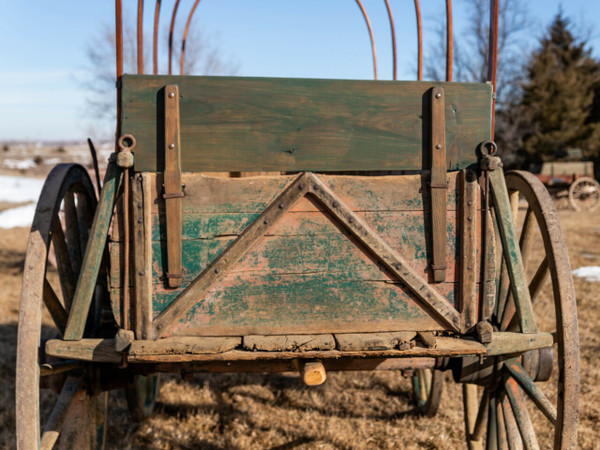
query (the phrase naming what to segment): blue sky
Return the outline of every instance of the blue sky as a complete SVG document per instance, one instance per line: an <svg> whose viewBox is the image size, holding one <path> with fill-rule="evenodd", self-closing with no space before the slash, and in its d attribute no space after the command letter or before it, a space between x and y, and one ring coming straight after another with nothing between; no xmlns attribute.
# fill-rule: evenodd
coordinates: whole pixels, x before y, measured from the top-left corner
<svg viewBox="0 0 600 450"><path fill-rule="evenodd" d="M0 0L0 140L41 140L84 139L88 136L105 137L112 124L101 123L86 114L85 92L79 82L86 77L86 47L105 25L113 26L114 20L114 0L51 1L45 0ZM226 59L237 62L239 76L266 76L371 79L373 74L370 45L365 24L354 0L202 0L196 12L193 26L203 29L212 42L218 44ZM575 26L596 27L590 39L596 58L600 56L600 2L585 0L532 0L527 2L535 25L528 46L533 47L561 5L566 16L570 17ZM416 47L413 2L409 0L390 0L395 16L399 58L399 79L415 79ZM375 31L380 79L391 79L392 70L389 28L384 0L363 0ZM426 41L434 38L435 17L444 17L444 0L421 0ZM454 0L455 31L465 26L468 11L465 0ZM173 0L162 0L161 33L168 27ZM193 0L182 0L177 25L181 33ZM124 0L127 19L133 23L137 1ZM155 1L146 1L146 28L150 31Z"/></svg>

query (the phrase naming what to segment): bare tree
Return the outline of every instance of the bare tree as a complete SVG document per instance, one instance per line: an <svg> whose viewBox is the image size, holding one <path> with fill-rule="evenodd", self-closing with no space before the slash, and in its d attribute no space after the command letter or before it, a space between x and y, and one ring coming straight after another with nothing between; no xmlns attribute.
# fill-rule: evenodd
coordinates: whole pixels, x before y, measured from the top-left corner
<svg viewBox="0 0 600 450"><path fill-rule="evenodd" d="M525 0L505 0L500 2L498 40L497 105L500 109L507 103L514 100L518 95L526 58L523 49L523 45L532 26ZM465 0L469 11L469 26L454 36L454 81L477 81L482 82L487 80L490 4L489 0ZM444 63L446 51L445 23L439 23L436 28L439 38L435 46L428 50L425 65L425 74L427 78L438 80L444 79L445 75Z"/></svg>
<svg viewBox="0 0 600 450"><path fill-rule="evenodd" d="M83 87L90 93L86 99L88 108L85 114L93 118L108 120L115 120L115 77L116 53L115 34L113 28L105 25L87 47L87 70L89 77L82 82ZM221 75L234 75L238 70L238 64L224 58L221 49L202 30L192 27L186 41L184 74ZM124 51L123 60L125 73L137 73L137 60L136 31L130 27L124 27L123 43ZM166 37L160 44L159 55L159 73L164 74L168 73L168 30L160 34ZM173 73L178 74L181 45L181 39L174 38L173 49ZM144 55L146 73L152 73L151 45L146 45ZM153 40L146 38L145 43Z"/></svg>

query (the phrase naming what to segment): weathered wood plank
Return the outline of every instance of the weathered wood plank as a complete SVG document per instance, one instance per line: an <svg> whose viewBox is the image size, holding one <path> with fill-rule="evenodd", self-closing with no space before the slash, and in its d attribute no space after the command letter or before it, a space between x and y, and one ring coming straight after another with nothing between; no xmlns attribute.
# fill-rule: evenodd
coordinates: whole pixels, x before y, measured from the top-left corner
<svg viewBox="0 0 600 450"><path fill-rule="evenodd" d="M398 348L402 350L406 350L413 347L415 344L410 342L415 338L416 332L405 332L371 333L354 333L342 334L338 333L334 335L337 349L341 351L360 351L389 350Z"/></svg>
<svg viewBox="0 0 600 450"><path fill-rule="evenodd" d="M246 334L269 334L342 333L405 330L442 330L446 327L424 310L411 293L402 284L380 281L347 279L339 274L273 275L244 276L238 273L228 275L195 303L189 311L175 324L171 333L175 335L225 335L233 333ZM168 290L156 288L153 302L155 315L173 301L173 295ZM453 303L458 291L458 284L442 283L435 286L442 297Z"/></svg>
<svg viewBox="0 0 600 450"><path fill-rule="evenodd" d="M182 183L186 186L183 201L183 215L190 213L260 213L295 179L296 175L265 176L246 178L224 178L195 173L182 173ZM430 209L430 194L427 184L429 180L429 172L420 174L377 176L331 175L320 174L319 178L331 188L342 201L353 211L421 211ZM148 175L152 181L152 213L164 212L161 199L163 178L161 173ZM447 211L456 211L460 187L457 183L459 172L449 172L447 176L448 184L448 194ZM321 209L316 205L306 202L297 204L291 211L317 211Z"/></svg>
<svg viewBox="0 0 600 450"><path fill-rule="evenodd" d="M276 336L256 335L248 335L243 337L243 348L250 351L297 351L301 352L315 350L334 350L336 347L336 343L332 334L321 334L319 335L280 335Z"/></svg>
<svg viewBox="0 0 600 450"><path fill-rule="evenodd" d="M129 348L127 360L132 363L159 362L176 363L180 362L225 361L252 361L295 360L300 358L325 360L330 359L353 358L434 357L464 355L477 355L485 353L485 346L472 340L444 337L437 337L435 349L417 346L403 350L398 349L370 351L343 351L334 350L295 352L280 352L233 350L209 353L203 351L193 352L186 352L186 348L201 350L209 346L203 341L210 342L226 342L221 338L193 338L177 337L170 340L166 338L154 341L144 340L135 340ZM121 363L123 354L115 350L114 339L85 338L78 341L67 341L56 339L47 341L45 350L47 355L67 359L112 363ZM231 337L232 341L227 346L241 341L241 337ZM172 352L179 349L184 352Z"/></svg>
<svg viewBox="0 0 600 450"><path fill-rule="evenodd" d="M150 210L150 185L147 174L139 174L134 177L132 185L132 193L133 215L134 220L133 227L134 262L135 266L134 274L135 298L135 331L138 339L145 339L150 338L152 317L152 253L151 238L152 228ZM111 247L111 254L116 253Z"/></svg>
<svg viewBox="0 0 600 450"><path fill-rule="evenodd" d="M160 339L156 341L147 341L139 340L133 342L129 351L129 355L134 357L138 355L143 355L147 356L156 355L185 355L222 353L236 349L242 345L242 337L236 336L225 336L223 337L205 337L201 338L193 337L181 337Z"/></svg>
<svg viewBox="0 0 600 450"><path fill-rule="evenodd" d="M477 322L479 310L478 299L476 295L479 270L478 263L482 257L477 257L481 242L480 238L481 216L478 212L480 201L477 179L473 171L464 171L462 178L462 188L460 222L461 231L460 274L460 309L465 330L471 329Z"/></svg>
<svg viewBox="0 0 600 450"><path fill-rule="evenodd" d="M453 83L249 78L177 76L180 94L182 166L185 171L260 171L419 170L430 167L423 149L423 135L428 135L429 123L423 119L424 94L435 85L443 86L446 93L445 120L449 170L459 170L476 161L476 146L491 135L491 86L480 83ZM173 82L173 78L165 76L150 76L124 75L122 79L122 133L132 133L137 139L135 171L161 171L164 163L156 154L157 138L163 131L157 125L158 91Z"/></svg>

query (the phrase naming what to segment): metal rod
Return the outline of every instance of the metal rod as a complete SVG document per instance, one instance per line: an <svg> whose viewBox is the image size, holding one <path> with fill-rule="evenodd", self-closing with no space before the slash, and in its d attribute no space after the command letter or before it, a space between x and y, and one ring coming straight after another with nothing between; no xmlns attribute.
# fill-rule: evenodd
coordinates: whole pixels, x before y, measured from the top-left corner
<svg viewBox="0 0 600 450"><path fill-rule="evenodd" d="M499 0L490 0L490 13L489 38L488 61L488 79L492 84L494 94L492 98L492 111L491 134L491 139L494 139L495 121L496 86L497 64L498 32Z"/></svg>
<svg viewBox="0 0 600 450"><path fill-rule="evenodd" d="M415 9L417 25L418 49L418 80L421 81L423 74L422 75L423 69L423 60L422 37L422 30L421 13L419 0L414 0Z"/></svg>
<svg viewBox="0 0 600 450"><path fill-rule="evenodd" d="M158 74L158 50L159 18L160 12L161 0L157 0L155 8L154 26L153 37L153 73L154 75Z"/></svg>
<svg viewBox="0 0 600 450"><path fill-rule="evenodd" d="M138 5L137 28L137 70L138 74L144 74L144 53L143 30L143 0L138 0Z"/></svg>
<svg viewBox="0 0 600 450"><path fill-rule="evenodd" d="M373 32L369 17L363 5L361 0L355 0L360 9L367 26L370 38L373 58L374 74L374 79L376 80L378 79L377 72L377 62L376 51Z"/></svg>
<svg viewBox="0 0 600 450"><path fill-rule="evenodd" d="M397 81L397 56L396 41L395 28L393 16L391 7L388 0L384 0L385 2L389 20L391 32L392 45L393 61L393 79Z"/></svg>
<svg viewBox="0 0 600 450"><path fill-rule="evenodd" d="M116 12L115 16L116 40L116 79L119 80L123 72L123 31L122 8L122 0L116 0L115 5ZM117 139L120 135L121 113L121 89L117 84L117 113L116 136Z"/></svg>
<svg viewBox="0 0 600 450"><path fill-rule="evenodd" d="M93 166L95 174L97 191L97 197L98 199L101 189L101 185L100 174L97 157L97 153L92 141L90 137L87 140L89 148L92 158Z"/></svg>
<svg viewBox="0 0 600 450"><path fill-rule="evenodd" d="M451 0L446 0L446 19L447 23L446 32L446 41L447 45L446 50L446 81L452 82L453 66L453 32L452 9L452 4Z"/></svg>
<svg viewBox="0 0 600 450"><path fill-rule="evenodd" d="M191 10L187 20L184 32L181 46L180 63L180 74L183 76L184 72L185 46L188 33L192 18L198 5L201 0L196 0Z"/></svg>
<svg viewBox="0 0 600 450"><path fill-rule="evenodd" d="M174 28L175 22L180 0L176 0L173 11L170 25L169 36L169 41L168 64L168 74L171 75L172 73L172 58L173 42L173 38Z"/></svg>

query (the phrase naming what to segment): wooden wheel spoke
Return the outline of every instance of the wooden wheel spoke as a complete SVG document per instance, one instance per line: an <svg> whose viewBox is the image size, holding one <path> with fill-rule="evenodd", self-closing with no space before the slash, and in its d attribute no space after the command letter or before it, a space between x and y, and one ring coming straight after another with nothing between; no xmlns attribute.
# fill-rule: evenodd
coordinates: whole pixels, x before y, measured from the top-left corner
<svg viewBox="0 0 600 450"><path fill-rule="evenodd" d="M63 200L65 216L65 229L66 237L70 259L74 273L79 273L81 266L82 254L78 215L75 199L75 193L73 189L68 191Z"/></svg>
<svg viewBox="0 0 600 450"><path fill-rule="evenodd" d="M473 432L470 438L475 441L479 441L482 439L483 431L483 425L488 413L488 408L490 401L489 391L485 390L482 398L473 428Z"/></svg>
<svg viewBox="0 0 600 450"><path fill-rule="evenodd" d="M51 239L57 263L57 268L59 275L63 292L63 297L67 311L70 307L70 304L73 298L76 282L72 267L71 260L65 237L59 217L55 217L53 230Z"/></svg>
<svg viewBox="0 0 600 450"><path fill-rule="evenodd" d="M509 450L509 447L504 415L502 407L502 401L500 396L497 396L496 401L496 409L497 441L497 445L499 450Z"/></svg>
<svg viewBox="0 0 600 450"><path fill-rule="evenodd" d="M534 218L534 212L532 208L528 207L523 224L522 231L519 240L519 245L523 262L524 267L526 268L530 249L531 249L532 240L535 223Z"/></svg>
<svg viewBox="0 0 600 450"><path fill-rule="evenodd" d="M533 304L541 292L548 278L549 272L549 264L548 257L546 256L536 271L534 276L529 284L529 291L532 302ZM518 324L515 315L516 310L515 308L514 301L507 302L507 305L501 323L500 328L502 331L509 330L515 330Z"/></svg>
<svg viewBox="0 0 600 450"><path fill-rule="evenodd" d="M523 447L523 445L518 427L514 414L512 410L508 396L504 395L502 399L502 408L504 420L505 424L508 443L510 450L521 450Z"/></svg>
<svg viewBox="0 0 600 450"><path fill-rule="evenodd" d="M556 425L557 413L555 406L538 387L530 377L520 363L514 361L505 363L506 368L530 398L554 426Z"/></svg>
<svg viewBox="0 0 600 450"><path fill-rule="evenodd" d="M42 433L40 447L42 449L52 449L57 441L71 406L82 388L82 380L79 378L74 378L68 377L62 389L55 406Z"/></svg>
<svg viewBox="0 0 600 450"><path fill-rule="evenodd" d="M497 422L497 414L496 399L495 394L490 396L488 407L488 416L487 429L486 450L494 450L498 449Z"/></svg>
<svg viewBox="0 0 600 450"><path fill-rule="evenodd" d="M59 299L54 290L46 278L44 278L43 295L43 300L49 312L52 319L62 335L64 332L68 318L68 314Z"/></svg>
<svg viewBox="0 0 600 450"><path fill-rule="evenodd" d="M540 448L537 440L531 419L528 412L526 402L516 381L512 378L508 378L505 382L505 388L513 411L515 416L522 440L526 449L532 449L537 450Z"/></svg>

